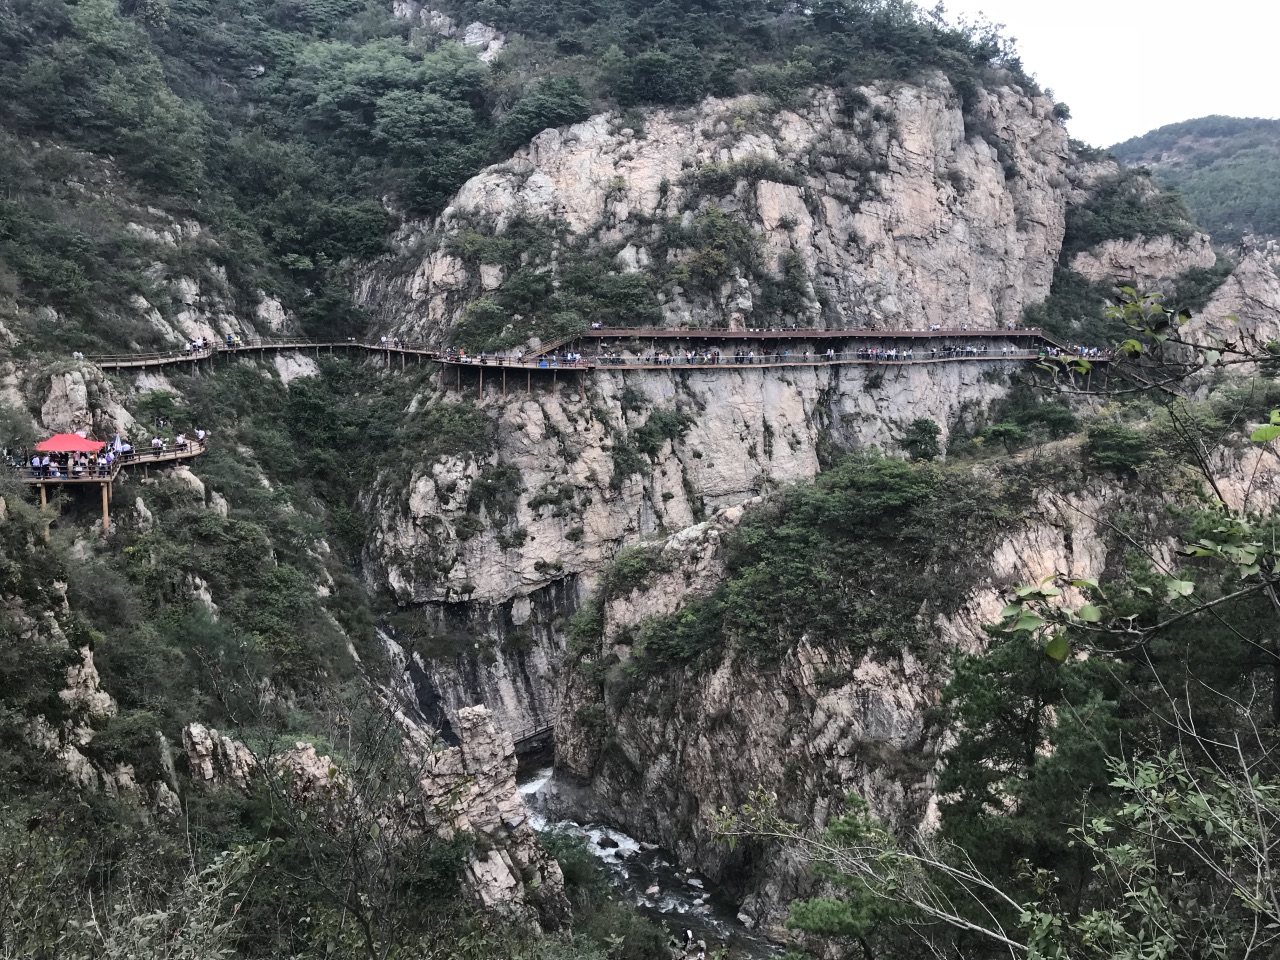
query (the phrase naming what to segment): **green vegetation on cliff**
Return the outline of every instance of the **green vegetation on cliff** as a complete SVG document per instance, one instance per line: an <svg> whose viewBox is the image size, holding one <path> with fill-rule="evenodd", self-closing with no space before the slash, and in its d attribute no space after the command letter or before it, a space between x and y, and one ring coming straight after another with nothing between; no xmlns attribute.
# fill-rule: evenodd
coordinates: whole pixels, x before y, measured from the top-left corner
<svg viewBox="0 0 1280 960"><path fill-rule="evenodd" d="M1055 269L1050 295L1045 301L1026 306L1022 319L1027 326L1041 328L1062 339L1090 344L1113 344L1125 335L1124 328L1107 320L1105 313L1107 303L1114 300L1116 291L1110 285L1091 282L1071 267L1073 256L1111 240L1169 237L1187 241L1197 230L1184 199L1177 193L1159 188L1146 171L1127 170L1101 180L1085 201L1068 209L1062 249ZM1234 267L1229 258L1220 256L1213 268L1196 268L1179 278L1167 304L1175 309L1200 310Z"/></svg>
<svg viewBox="0 0 1280 960"><path fill-rule="evenodd" d="M992 70L1005 69L1029 85L1008 45L995 32L953 29L899 0L866 3L822 2L808 14L781 4L671 4L638 10L619 3L585 8L487 2L446 7L465 23L480 19L517 34L492 66L419 24L395 18L386 3L193 2L169 0L119 5L103 0L18 0L0 12L0 295L25 308L29 334L41 307L58 311L57 323L41 323L41 338L67 349L155 344L137 297L169 317L182 309L169 281L192 276L222 296L239 315L250 316L263 294L278 297L311 334L347 334L365 325L347 296L351 268L381 254L390 231L402 217L438 212L455 189L484 165L501 159L542 129L583 119L593 110L644 104L687 104L705 95L754 90L782 99L817 81L848 86L879 78L911 78L936 68L948 72L967 102ZM622 296L653 307L642 291L615 291ZM567 317L580 308L571 301L554 312Z"/></svg>
<svg viewBox="0 0 1280 960"><path fill-rule="evenodd" d="M810 483L779 493L765 508L749 513L728 544L726 580L708 597L691 600L678 614L648 620L614 641L633 645L632 655L616 676L625 686L687 664L710 670L730 649L744 652L765 665L777 661L804 638L810 643L886 655L909 650L923 656L915 616L929 620L952 613L974 581L988 576L983 558L998 529L1017 512L1017 497L995 497L965 470L872 457L850 456ZM648 551L625 552L601 584L606 596L625 595L662 569L663 557ZM573 629L573 648L581 653L591 649L601 625L596 607L588 607ZM902 577L903 569L934 570L928 578ZM611 664L594 664L595 673Z"/></svg>

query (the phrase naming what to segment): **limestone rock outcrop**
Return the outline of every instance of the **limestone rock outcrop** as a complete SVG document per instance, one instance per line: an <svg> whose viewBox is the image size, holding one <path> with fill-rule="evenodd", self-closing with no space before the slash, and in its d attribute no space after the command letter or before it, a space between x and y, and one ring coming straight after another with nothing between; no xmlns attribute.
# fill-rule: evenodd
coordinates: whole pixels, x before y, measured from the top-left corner
<svg viewBox="0 0 1280 960"><path fill-rule="evenodd" d="M88 646L79 648L80 662L67 668L66 676L67 686L59 695L63 702L74 708L81 708L90 719L108 718L116 715L117 706L114 700L100 685L100 676L94 663L92 650Z"/></svg>
<svg viewBox="0 0 1280 960"><path fill-rule="evenodd" d="M209 789L232 787L246 792L250 787L252 778L258 765L256 757L243 743L221 735L216 730L194 722L182 730L183 745L191 777L197 784Z"/></svg>
<svg viewBox="0 0 1280 960"><path fill-rule="evenodd" d="M1214 267L1216 257L1207 234L1198 233L1186 241L1171 236L1141 237L1131 240L1108 240L1091 249L1076 254L1071 260L1070 267L1091 282L1108 288L1119 285L1134 287L1141 293L1170 291L1176 279L1190 269Z"/></svg>
<svg viewBox="0 0 1280 960"><path fill-rule="evenodd" d="M517 764L511 734L495 726L491 715L483 705L459 709L457 719L460 745L431 755L421 785L426 803L442 817L441 831L467 831L486 838L488 850L472 852L468 867L468 881L483 903L490 907L551 929L569 925L570 913L560 866L538 843L516 783Z"/></svg>
<svg viewBox="0 0 1280 960"><path fill-rule="evenodd" d="M1273 267L1262 252L1255 251L1244 256L1235 269L1213 295L1205 307L1182 328L1182 334L1190 340L1213 346L1210 334L1227 341L1234 341L1252 351L1260 351L1267 343L1280 340L1280 281Z"/></svg>
<svg viewBox="0 0 1280 960"><path fill-rule="evenodd" d="M477 21L461 28L449 15L413 0L394 0L392 8L394 16L402 20L424 27L437 35L457 42L466 47L474 49L482 62L489 63L497 57L506 44L506 36L490 25Z"/></svg>
<svg viewBox="0 0 1280 960"><path fill-rule="evenodd" d="M572 236L615 251L624 270L647 269L665 222L690 218L711 203L748 227L760 242L763 273L781 277L784 256L803 266L808 282L799 316L832 327L924 328L933 323L994 327L1019 318L1023 306L1046 297L1065 226L1070 156L1065 129L1054 119L1052 102L1006 87L980 92L966 117L950 83L938 75L917 86L877 83L846 99L820 88L797 110L775 110L760 98L709 99L688 110L656 110L646 116L643 137L604 114L564 129L544 131L512 158L469 179L436 222L408 227L401 238L406 253L427 238L431 252L399 277L371 276L361 288L362 298L404 336L441 343L471 298L501 283L491 268L469 269L449 241L479 224L500 231L516 220L565 224ZM659 296L666 326L695 327L741 323L759 298L761 278L745 267L718 294L706 296L669 283ZM761 326L778 322L776 316L760 316Z"/></svg>
<svg viewBox="0 0 1280 960"><path fill-rule="evenodd" d="M90 435L112 436L116 431L127 435L135 420L120 402L100 369L87 363L80 363L68 369L58 369L48 374L47 387L36 387L43 396L40 416L43 427L51 432L85 432ZM37 378L43 382L44 377L37 372Z"/></svg>
<svg viewBox="0 0 1280 960"><path fill-rule="evenodd" d="M570 910L559 865L538 843L516 783L516 755L510 734L494 725L491 714L482 706L458 709L456 717L457 746L442 748L403 715L396 712L405 736L404 755L395 762L413 762L419 776L417 797L398 794L379 806L345 777L340 764L302 740L273 758L267 767L241 743L196 723L183 728L183 744L192 778L205 789L234 788L248 793L258 788L262 775L276 776L290 801L312 812L327 829L349 828L353 808L370 822L385 825L395 819L394 837L430 831L448 839L463 832L483 839L468 852L465 881L479 901L492 910L536 928L556 929L569 923ZM161 792L156 799L163 806L169 798Z"/></svg>

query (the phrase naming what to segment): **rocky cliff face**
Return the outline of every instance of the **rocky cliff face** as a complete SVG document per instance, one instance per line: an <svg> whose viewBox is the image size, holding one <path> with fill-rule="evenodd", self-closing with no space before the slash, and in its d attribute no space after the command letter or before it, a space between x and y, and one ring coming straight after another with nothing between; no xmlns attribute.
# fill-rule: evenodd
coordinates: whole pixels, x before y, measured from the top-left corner
<svg viewBox="0 0 1280 960"><path fill-rule="evenodd" d="M497 424L496 450L486 458L447 458L416 468L405 487L389 476L368 504L377 525L366 551L366 571L405 604L420 606L436 635L466 634L476 646L412 664L419 702L427 713L449 721L468 698L482 699L511 731L521 733L550 724L555 672L562 651L564 622L607 563L625 546L691 527L717 507L736 505L772 487L815 476L825 450L873 445L893 451L908 422L924 416L948 428L978 414L1004 393L1016 362L985 361L884 368L866 366L597 373L583 402L574 384L503 400L494 392L480 406ZM517 480L505 507L493 507L490 480L505 466Z"/></svg>
<svg viewBox="0 0 1280 960"><path fill-rule="evenodd" d="M1280 339L1280 279L1263 252L1254 251L1245 255L1232 273L1215 293L1206 307L1185 326L1184 333L1191 339L1208 343L1208 335L1214 333L1229 340L1242 340L1249 349L1261 350L1266 344Z"/></svg>
<svg viewBox="0 0 1280 960"><path fill-rule="evenodd" d="M500 232L515 222L562 225L565 243L581 239L623 270L654 274L663 322L669 326L771 325L779 318L757 310L764 280L803 270L802 297L789 311L806 326L916 328L962 321L985 328L1017 319L1023 306L1047 296L1071 190L1067 137L1049 101L1006 88L980 92L967 115L946 79L937 77L920 86L879 85L845 98L820 88L797 110L775 110L759 98L710 99L689 110L655 110L637 131L604 114L563 130L546 130L512 158L470 179L435 223L412 226L402 237L406 272L392 281L383 274L366 282L362 297L404 335L446 343L451 325L476 295L502 289L509 272L501 263L469 262L455 241L478 226ZM709 290L698 290L665 268L690 260L692 250L661 250L664 224L684 222L714 206L753 232L762 254L758 265L733 264ZM564 266L553 252L543 266L554 273Z"/></svg>
<svg viewBox="0 0 1280 960"><path fill-rule="evenodd" d="M1108 288L1118 285L1132 286L1141 292L1171 290L1175 280L1190 269L1214 267L1216 257L1208 235L1200 233L1185 242L1168 236L1151 238L1141 237L1131 240L1108 240L1094 248L1076 254L1071 261L1070 267L1091 282Z"/></svg>

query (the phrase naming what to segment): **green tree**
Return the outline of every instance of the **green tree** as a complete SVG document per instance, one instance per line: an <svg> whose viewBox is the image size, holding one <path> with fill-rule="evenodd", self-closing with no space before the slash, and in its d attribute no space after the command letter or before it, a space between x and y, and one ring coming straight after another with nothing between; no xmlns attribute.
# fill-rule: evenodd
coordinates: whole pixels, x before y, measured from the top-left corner
<svg viewBox="0 0 1280 960"><path fill-rule="evenodd" d="M590 106L577 78L572 76L563 76L540 81L528 92L522 95L498 123L495 132L495 141L500 152L509 153L528 141L535 134L547 128L565 125L584 120L590 113Z"/></svg>
<svg viewBox="0 0 1280 960"><path fill-rule="evenodd" d="M912 458L918 460L932 460L941 455L941 449L938 439L942 431L936 422L927 418L917 418L910 423L900 443Z"/></svg>

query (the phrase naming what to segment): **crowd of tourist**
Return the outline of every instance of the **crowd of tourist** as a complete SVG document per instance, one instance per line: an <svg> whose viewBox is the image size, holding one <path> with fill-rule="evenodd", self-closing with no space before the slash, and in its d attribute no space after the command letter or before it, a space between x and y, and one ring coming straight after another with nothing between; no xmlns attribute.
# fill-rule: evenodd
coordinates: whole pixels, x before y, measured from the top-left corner
<svg viewBox="0 0 1280 960"><path fill-rule="evenodd" d="M541 368L556 367L578 367L586 365L587 361L580 352L565 352L526 357L522 350L509 353L489 352L471 353L461 348L447 348L442 357L448 362L471 364L505 366L509 365L526 366L536 366Z"/></svg>
<svg viewBox="0 0 1280 960"><path fill-rule="evenodd" d="M603 350L596 359L597 364L607 366L638 365L642 366L752 364L818 364L856 361L901 363L927 360L1002 357L1033 357L1045 354L1041 348L1031 348L1012 342L1003 342L997 347L989 343L947 342L918 348L915 344L904 346L863 345L853 350L838 351L829 346L825 351L779 349L767 350L737 349L730 355L718 349L689 349L674 352L655 350L637 357L629 357L619 352ZM1110 356L1106 350L1079 348L1081 356Z"/></svg>
<svg viewBox="0 0 1280 960"><path fill-rule="evenodd" d="M5 452L15 467L24 467L32 479L104 479L113 477L118 466L141 460L146 462L173 452L182 453L190 452L204 445L208 435L204 429L195 429L189 437L185 432L177 433L173 439L158 435L151 437L149 454L139 454L128 440L118 436L96 453L82 452L32 452L29 458L24 454Z"/></svg>
<svg viewBox="0 0 1280 960"><path fill-rule="evenodd" d="M470 353L464 349L448 348L442 358L452 363L555 367L576 367L593 363L598 366L743 365L770 364L796 365L852 362L897 363L950 359L1059 357L1070 356L1111 359L1110 350L1073 344L1068 351L1048 344L1035 344L1015 339L999 339L1001 331L992 331L992 339L957 338L951 341L945 335L903 345L864 344L840 352L830 346L823 351L783 349L779 343L770 348L738 347L730 353L717 348L702 347L674 351L653 347L647 353L624 352L603 347L593 359L576 352L560 352L527 356L521 350L508 353ZM930 331L938 331L940 325L930 325ZM961 324L961 330L968 330L968 324Z"/></svg>

